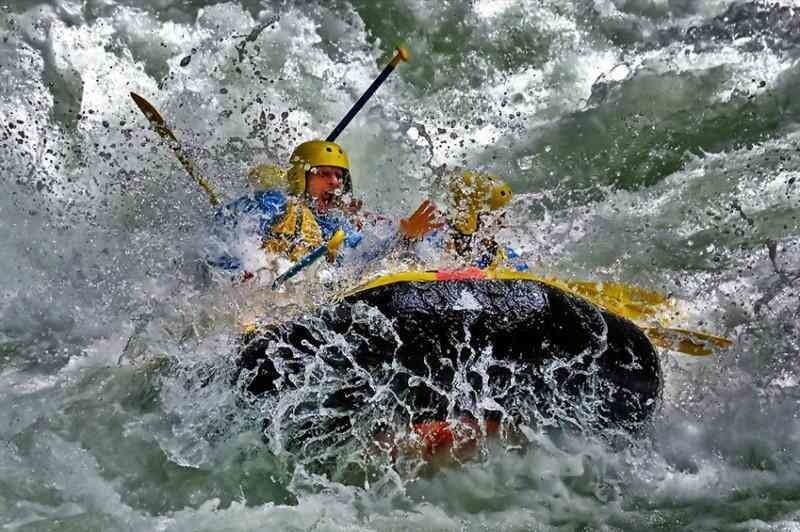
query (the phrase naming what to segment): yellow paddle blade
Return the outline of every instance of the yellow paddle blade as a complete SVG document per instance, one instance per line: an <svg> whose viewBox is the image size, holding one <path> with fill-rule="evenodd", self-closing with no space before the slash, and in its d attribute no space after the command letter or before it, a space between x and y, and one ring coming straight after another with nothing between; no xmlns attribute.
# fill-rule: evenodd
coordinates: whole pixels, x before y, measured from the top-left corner
<svg viewBox="0 0 800 532"><path fill-rule="evenodd" d="M571 293L578 295L597 305L632 321L638 321L654 317L672 307L672 301L666 295L653 291L620 283L565 280L553 278L541 278L542 281Z"/></svg>
<svg viewBox="0 0 800 532"><path fill-rule="evenodd" d="M654 291L619 283L606 283L586 281L566 281L553 278L543 278L542 281L584 298L594 304L637 323L654 345L694 356L705 356L713 354L715 350L728 348L734 344L731 340L703 332L683 329L644 325L641 322L654 317L670 308L673 304L669 297Z"/></svg>
<svg viewBox="0 0 800 532"><path fill-rule="evenodd" d="M656 292L620 283L604 283L585 281L564 281L549 278L545 281L584 298L597 305L637 323L654 345L694 356L705 356L713 354L717 349L724 349L734 345L731 340L704 332L682 329L643 325L642 321L652 318L669 309L674 304L667 296Z"/></svg>
<svg viewBox="0 0 800 532"><path fill-rule="evenodd" d="M498 279L522 279L538 281L583 298L595 305L633 321L652 319L669 310L673 305L673 301L667 296L658 292L615 282L601 282L559 279L554 277L541 276L530 272L518 272L506 269L500 269L487 273L487 277Z"/></svg>
<svg viewBox="0 0 800 532"><path fill-rule="evenodd" d="M596 301L600 305L631 320L639 320L656 314L663 311L671 304L668 297L659 293L619 283L598 283L586 282L574 283L569 284L574 291Z"/></svg>
<svg viewBox="0 0 800 532"><path fill-rule="evenodd" d="M652 343L657 346L669 349L693 356L705 356L713 354L716 349L724 349L733 345L732 341L726 338L713 335L706 333L675 328L668 328L657 326L641 326Z"/></svg>

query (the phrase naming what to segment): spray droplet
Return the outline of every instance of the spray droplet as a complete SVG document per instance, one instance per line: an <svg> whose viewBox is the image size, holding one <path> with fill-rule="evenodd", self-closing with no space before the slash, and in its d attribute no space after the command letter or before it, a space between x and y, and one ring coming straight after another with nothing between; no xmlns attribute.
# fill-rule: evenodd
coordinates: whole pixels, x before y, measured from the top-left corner
<svg viewBox="0 0 800 532"><path fill-rule="evenodd" d="M524 171L529 170L533 165L534 157L529 155L530 156L524 156L517 160L517 164L520 169Z"/></svg>

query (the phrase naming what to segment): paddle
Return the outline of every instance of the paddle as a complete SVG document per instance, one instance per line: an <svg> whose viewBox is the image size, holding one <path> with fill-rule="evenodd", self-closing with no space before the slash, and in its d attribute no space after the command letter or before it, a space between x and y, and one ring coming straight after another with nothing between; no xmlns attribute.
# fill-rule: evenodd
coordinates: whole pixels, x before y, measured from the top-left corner
<svg viewBox="0 0 800 532"><path fill-rule="evenodd" d="M669 328L657 326L640 326L654 345L694 356L705 356L713 354L716 349L724 349L732 346L733 342L728 339L707 333L676 328Z"/></svg>
<svg viewBox="0 0 800 532"><path fill-rule="evenodd" d="M219 205L219 198L207 180L199 173L194 164L184 150L181 144L170 129L168 128L164 119L154 106L141 96L131 91L130 95L137 106L149 121L154 129L163 139L167 141L178 159L188 173L200 186L205 191L212 206Z"/></svg>
<svg viewBox="0 0 800 532"><path fill-rule="evenodd" d="M280 287L284 282L293 277L306 267L312 264L322 256L326 254L330 257L333 258L344 241L346 236L345 232L341 229L337 229L328 242L321 245L299 260L290 268L273 281L272 288L274 290Z"/></svg>
<svg viewBox="0 0 800 532"><path fill-rule="evenodd" d="M407 62L410 56L408 50L402 47L398 47L394 57L367 89L329 135L325 140L333 143L336 139L369 99L382 84L395 68L401 60Z"/></svg>
<svg viewBox="0 0 800 532"><path fill-rule="evenodd" d="M667 309L673 304L668 297L660 293L619 283L609 283L578 281L565 281L553 278L540 278L541 281L584 298L594 304L635 322L645 333L654 345L694 356L705 356L713 354L716 349L723 349L734 345L731 340L704 332L650 325L645 320L654 318L659 313Z"/></svg>
<svg viewBox="0 0 800 532"><path fill-rule="evenodd" d="M580 296L615 313L634 321L650 318L668 307L671 303L669 298L661 293L615 282L599 282L571 280L567 281L551 277L540 277L530 274L543 282Z"/></svg>

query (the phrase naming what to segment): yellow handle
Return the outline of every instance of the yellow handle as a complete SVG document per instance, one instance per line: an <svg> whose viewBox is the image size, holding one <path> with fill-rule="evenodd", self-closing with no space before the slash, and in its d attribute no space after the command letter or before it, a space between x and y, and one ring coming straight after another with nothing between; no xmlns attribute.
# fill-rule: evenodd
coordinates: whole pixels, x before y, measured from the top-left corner
<svg viewBox="0 0 800 532"><path fill-rule="evenodd" d="M408 62L410 58L410 54L407 48L400 46L396 47L396 54L393 58L390 63L393 67L397 66L401 60L405 62Z"/></svg>
<svg viewBox="0 0 800 532"><path fill-rule="evenodd" d="M335 259L339 249L343 243L345 239L346 235L344 231L340 228L334 233L330 239L327 244L327 260L332 263Z"/></svg>

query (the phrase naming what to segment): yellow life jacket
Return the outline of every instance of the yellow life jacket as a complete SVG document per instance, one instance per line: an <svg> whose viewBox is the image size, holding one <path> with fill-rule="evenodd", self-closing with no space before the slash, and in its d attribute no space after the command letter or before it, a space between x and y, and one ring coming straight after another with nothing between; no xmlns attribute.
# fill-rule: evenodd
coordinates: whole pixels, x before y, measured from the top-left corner
<svg viewBox="0 0 800 532"><path fill-rule="evenodd" d="M264 238L262 248L269 252L283 254L293 261L297 261L314 249L323 244L323 237L321 229L311 209L300 200L296 199L288 199L286 214L272 227L270 235Z"/></svg>

